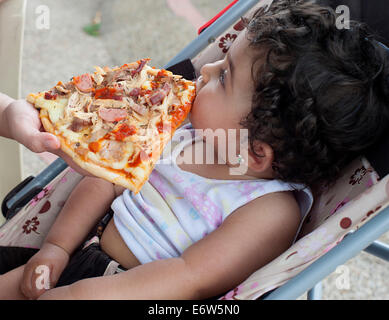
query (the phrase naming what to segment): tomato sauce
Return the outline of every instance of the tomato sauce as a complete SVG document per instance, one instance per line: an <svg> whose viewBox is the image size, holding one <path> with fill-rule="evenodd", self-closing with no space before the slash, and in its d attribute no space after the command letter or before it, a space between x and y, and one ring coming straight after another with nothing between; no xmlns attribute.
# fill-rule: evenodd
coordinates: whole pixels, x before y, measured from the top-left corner
<svg viewBox="0 0 389 320"><path fill-rule="evenodd" d="M191 104L188 103L178 108L169 114L172 116L171 121L173 129L177 128L185 118L190 110Z"/></svg>
<svg viewBox="0 0 389 320"><path fill-rule="evenodd" d="M164 123L161 121L157 123L156 126L157 129L160 134L167 130L167 131L171 132L171 125L167 123Z"/></svg>
<svg viewBox="0 0 389 320"><path fill-rule="evenodd" d="M148 160L150 156L146 154L146 152L142 150L141 150L132 162L128 162L127 165L127 167L136 167L140 165L143 162Z"/></svg>
<svg viewBox="0 0 389 320"><path fill-rule="evenodd" d="M99 152L99 151L101 147L101 145L99 141L95 141L97 142L93 142L89 143L88 147L91 152L95 153Z"/></svg>
<svg viewBox="0 0 389 320"><path fill-rule="evenodd" d="M55 100L57 98L57 94L52 94L49 92L45 92L44 98L47 100Z"/></svg>
<svg viewBox="0 0 389 320"><path fill-rule="evenodd" d="M105 87L103 88L97 89L94 94L95 99L107 99L122 100L123 98L123 97L116 94L117 92L118 91L114 88Z"/></svg>
<svg viewBox="0 0 389 320"><path fill-rule="evenodd" d="M117 141L122 141L127 137L135 134L137 131L135 126L128 126L128 125L124 123L122 124L121 124L118 130L112 133Z"/></svg>

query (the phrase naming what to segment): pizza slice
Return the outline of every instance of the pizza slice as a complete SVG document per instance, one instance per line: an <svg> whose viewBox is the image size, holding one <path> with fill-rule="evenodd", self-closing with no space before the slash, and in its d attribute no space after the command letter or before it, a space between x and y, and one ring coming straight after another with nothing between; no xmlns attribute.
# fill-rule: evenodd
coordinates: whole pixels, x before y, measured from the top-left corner
<svg viewBox="0 0 389 320"><path fill-rule="evenodd" d="M73 159L80 167L97 176L129 189L136 194L148 179L165 146L171 139L175 131L189 114L195 95L195 83L187 80L166 70L153 68L147 65L150 59L144 59L113 68L105 67L95 67L96 71L92 74L89 73L74 77L67 83L58 82L51 90L29 94L26 99L40 110L40 118L45 130L57 136L61 142L61 149Z"/></svg>

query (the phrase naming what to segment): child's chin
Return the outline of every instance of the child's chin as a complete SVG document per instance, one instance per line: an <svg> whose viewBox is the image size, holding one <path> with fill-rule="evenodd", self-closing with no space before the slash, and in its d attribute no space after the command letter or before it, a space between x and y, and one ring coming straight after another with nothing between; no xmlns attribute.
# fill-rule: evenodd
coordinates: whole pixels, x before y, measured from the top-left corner
<svg viewBox="0 0 389 320"><path fill-rule="evenodd" d="M196 113L192 111L194 110L192 109L189 114L188 117L189 121L191 124L193 128L197 128L198 124L198 122L196 120Z"/></svg>

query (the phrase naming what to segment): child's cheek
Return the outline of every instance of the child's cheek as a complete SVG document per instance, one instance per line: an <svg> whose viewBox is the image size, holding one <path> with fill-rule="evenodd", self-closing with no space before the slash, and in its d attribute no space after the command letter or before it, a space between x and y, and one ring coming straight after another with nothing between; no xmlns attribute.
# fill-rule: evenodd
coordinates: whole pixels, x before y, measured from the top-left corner
<svg viewBox="0 0 389 320"><path fill-rule="evenodd" d="M189 115L189 119L194 128L202 128L204 120L204 107L203 100L202 98L198 96L195 100L192 107L191 111Z"/></svg>

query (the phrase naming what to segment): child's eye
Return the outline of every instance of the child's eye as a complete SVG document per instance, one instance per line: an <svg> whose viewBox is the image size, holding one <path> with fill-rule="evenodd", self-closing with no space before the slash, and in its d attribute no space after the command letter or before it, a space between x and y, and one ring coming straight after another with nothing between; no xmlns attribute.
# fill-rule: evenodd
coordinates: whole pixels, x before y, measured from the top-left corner
<svg viewBox="0 0 389 320"><path fill-rule="evenodd" d="M219 80L223 87L224 87L225 83L225 78L226 70L222 69L220 71Z"/></svg>

